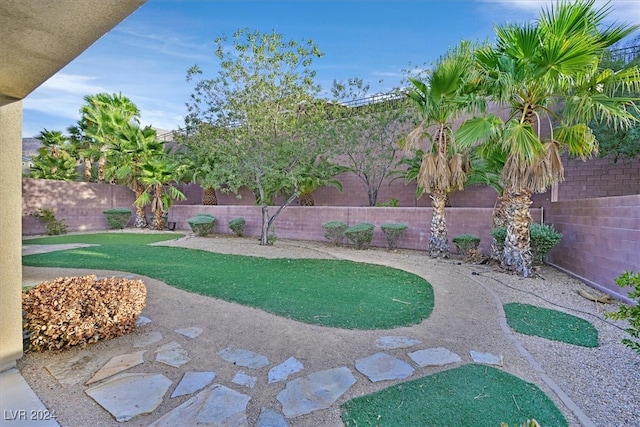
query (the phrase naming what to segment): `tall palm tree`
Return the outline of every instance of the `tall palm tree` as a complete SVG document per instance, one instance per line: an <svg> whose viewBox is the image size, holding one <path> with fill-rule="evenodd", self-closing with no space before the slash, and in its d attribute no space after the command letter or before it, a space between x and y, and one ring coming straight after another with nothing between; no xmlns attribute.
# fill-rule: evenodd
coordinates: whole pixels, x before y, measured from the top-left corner
<svg viewBox="0 0 640 427"><path fill-rule="evenodd" d="M84 131L86 137L92 142L93 146L91 150L99 152L98 161L98 182L105 182L105 170L109 148L110 144L114 143L117 130L129 122L138 125L139 123L140 112L136 106L131 100L120 93L118 94L99 93L94 95L88 95L84 97L86 104L80 108L81 118L81 127Z"/></svg>
<svg viewBox="0 0 640 427"><path fill-rule="evenodd" d="M636 108L633 98L616 96L615 89L621 86L631 89L640 86L640 75L637 68L618 73L598 67L604 50L639 27L622 24L600 28L611 9L607 6L595 9L593 0L582 0L575 2L563 1L542 11L535 24L496 26L497 44L476 51L476 67L482 78L481 86L488 98L504 110L503 114L489 114L466 121L457 132L458 142L465 146L480 144L498 145L507 155L501 178L506 201L507 235L502 256L502 266L526 277L533 273L529 236L531 194L535 192L544 192L554 183L563 179L563 167L560 155L565 148L572 155L586 158L597 150L597 142L587 124L592 120L605 121L612 126L627 126L634 119L630 111Z"/></svg>
<svg viewBox="0 0 640 427"><path fill-rule="evenodd" d="M446 198L449 192L463 189L469 167L468 155L456 144L453 129L454 123L462 114L484 106L483 100L474 96L473 89L473 46L467 42L463 42L437 61L432 72L428 74L425 82L415 79L409 79L413 86L409 96L416 104L422 116L422 122L406 137L406 146L410 152L421 146L424 151L417 179L418 186L422 187L429 194L432 201L433 213L430 230L429 253L432 257L448 256L449 252L445 211Z"/></svg>
<svg viewBox="0 0 640 427"><path fill-rule="evenodd" d="M150 204L155 217L153 228L160 230L164 229L164 220L163 216L171 206L174 200L183 200L187 198L176 186L176 177L180 175L180 171L181 165L168 155L149 157L142 166L142 173L140 178L140 182L144 189L143 193L135 200L134 205L143 207Z"/></svg>
<svg viewBox="0 0 640 427"><path fill-rule="evenodd" d="M135 124L128 122L117 131L110 148L111 161L105 171L105 177L127 186L134 192L137 201L145 191L145 186L142 182L143 166L152 158L164 156L164 142L158 140L155 130L149 127L141 128ZM144 205L136 205L136 211L134 223L135 228L145 228L147 224Z"/></svg>
<svg viewBox="0 0 640 427"><path fill-rule="evenodd" d="M76 125L68 127L67 130L71 144L73 145L81 163L83 164L84 168L83 174L85 182L91 182L93 179L93 163L100 157L100 148L95 145L91 138L87 137L83 128L82 121L78 121Z"/></svg>
<svg viewBox="0 0 640 427"><path fill-rule="evenodd" d="M33 164L30 174L31 178L49 179L69 181L74 181L79 176L76 170L77 162L74 151L74 147L70 144L68 139L59 131L51 131L44 129L36 138L40 140L43 146L38 149L38 155L32 159Z"/></svg>

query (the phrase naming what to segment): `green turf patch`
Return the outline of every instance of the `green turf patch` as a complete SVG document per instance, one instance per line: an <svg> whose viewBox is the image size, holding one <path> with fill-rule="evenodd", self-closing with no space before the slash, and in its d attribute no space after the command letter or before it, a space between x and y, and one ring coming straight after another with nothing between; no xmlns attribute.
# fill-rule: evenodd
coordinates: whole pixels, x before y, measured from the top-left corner
<svg viewBox="0 0 640 427"><path fill-rule="evenodd" d="M538 307L532 305L516 303L504 304L504 309L508 325L516 332L585 347L598 347L598 332L592 324L585 320L569 314L554 310Z"/></svg>
<svg viewBox="0 0 640 427"><path fill-rule="evenodd" d="M46 237L22 240L22 244L26 245L33 244L60 244L77 243L106 245L145 245L162 241L179 239L184 236L183 234L169 233L96 233L94 234L60 235L61 236Z"/></svg>
<svg viewBox="0 0 640 427"><path fill-rule="evenodd" d="M259 308L278 315L313 324L352 329L383 329L416 324L427 318L433 309L434 300L432 286L419 276L400 270L382 266L338 260L300 259L271 259L221 254L198 250L160 246L128 245L96 246L27 256L23 256L23 266L33 266L102 269L124 271L148 276L185 290Z"/></svg>
<svg viewBox="0 0 640 427"><path fill-rule="evenodd" d="M529 419L534 418L543 426L568 426L567 421L557 407L537 386L495 368L484 365L470 364L464 366L389 387L378 392L351 400L341 405L342 420L346 426L414 426L499 426L502 421L510 425L519 425Z"/></svg>

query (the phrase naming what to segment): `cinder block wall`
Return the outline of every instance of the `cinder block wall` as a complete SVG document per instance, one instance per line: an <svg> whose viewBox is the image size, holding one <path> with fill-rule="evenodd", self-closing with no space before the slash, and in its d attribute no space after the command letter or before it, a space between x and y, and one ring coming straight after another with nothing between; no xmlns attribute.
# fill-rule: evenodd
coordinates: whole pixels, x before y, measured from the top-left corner
<svg viewBox="0 0 640 427"><path fill-rule="evenodd" d="M629 289L624 290L616 285L614 279L627 270L640 271L640 195L613 197L556 202L546 212L546 221L553 224L557 230L563 234L562 241L552 250L548 259L549 263L572 274L593 286L609 293L624 297L628 294Z"/></svg>
<svg viewBox="0 0 640 427"><path fill-rule="evenodd" d="M617 196L635 195L640 194L640 158L630 159L621 158L615 163L609 158L597 158L586 161L563 158L565 169L565 181L558 186L558 201Z"/></svg>
<svg viewBox="0 0 640 427"><path fill-rule="evenodd" d="M126 187L116 185L78 182L68 182L52 180L22 178L22 215L23 235L46 234L46 228L43 223L31 215L40 208L47 209L53 209L57 219L64 221L70 231L88 231L108 229L108 223L105 216L102 212L106 209L115 208L133 208L133 203L135 199L134 193Z"/></svg>
<svg viewBox="0 0 640 427"><path fill-rule="evenodd" d="M409 227L399 242L399 248L423 250L428 249L429 231L432 212L431 208L333 207L310 207L290 206L282 211L275 222L275 234L281 238L317 241L326 241L322 224L331 221L343 221L350 226L364 221L376 225L372 246L383 247L387 246L385 237L379 226L390 222L406 223ZM244 217L246 221L245 236L260 236L262 220L260 206L208 206L178 205L170 208L169 221L176 222L177 229L189 230L187 219L200 213L207 213L215 216L214 232L224 234L233 233L228 227L228 222L235 217ZM491 240L492 208L449 208L446 213L449 241L458 235L467 233L476 235L481 238L481 249L488 253ZM540 209L533 209L532 214L537 222L540 217ZM276 211L277 207L269 207L270 216ZM451 250L456 248L451 244Z"/></svg>

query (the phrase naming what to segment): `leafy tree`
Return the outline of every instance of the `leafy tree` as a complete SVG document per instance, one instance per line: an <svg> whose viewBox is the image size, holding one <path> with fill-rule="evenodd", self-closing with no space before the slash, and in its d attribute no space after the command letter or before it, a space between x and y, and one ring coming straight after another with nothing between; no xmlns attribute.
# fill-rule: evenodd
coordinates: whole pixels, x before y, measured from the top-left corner
<svg viewBox="0 0 640 427"><path fill-rule="evenodd" d="M59 131L51 131L44 129L36 138L42 142L42 146L38 150L38 155L32 159L33 165L30 174L31 178L49 179L69 181L74 181L79 177L76 169L77 163L73 148L68 139Z"/></svg>
<svg viewBox="0 0 640 427"><path fill-rule="evenodd" d="M531 221L529 210L532 192L545 192L550 185L563 179L563 167L560 153L566 149L572 155L584 158L594 153L597 147L596 140L587 124L593 120L604 121L615 127L628 127L634 118L628 110L635 108L634 98L615 95L621 84L627 91L636 91L640 84L640 74L636 68L617 73L600 67L603 51L639 27L624 24L601 27L610 10L607 5L595 10L593 0L582 0L575 2L561 2L542 11L537 22L520 25L507 24L495 27L497 43L476 51L476 67L481 76L484 93L507 113L504 118L497 114L488 114L465 121L457 133L458 142L466 146L488 144L500 146L506 152L506 162L501 175L506 203L507 232L502 257L502 266L526 277L532 273L529 226ZM562 115L556 114L556 105L564 105ZM549 128L549 136L542 132L543 127Z"/></svg>
<svg viewBox="0 0 640 427"><path fill-rule="evenodd" d="M382 96L370 96L368 87L361 79L353 78L344 83L334 81L332 89L334 107L327 111L328 120L322 133L331 141L334 152L335 161L343 165L363 182L366 188L369 206L375 206L379 190L385 179L393 175L397 155L400 150L399 142L414 124L415 112L403 92L396 89Z"/></svg>
<svg viewBox="0 0 640 427"><path fill-rule="evenodd" d="M437 61L433 70L428 75L425 82L414 78L409 79L414 88L409 92L409 96L418 108L422 117L421 123L408 135L405 143L408 150L412 151L419 147L424 148L421 164L417 177L417 184L431 196L433 211L429 244L429 252L432 257L448 256L449 253L445 209L447 194L453 191L463 189L470 167L468 153L457 145L453 129L454 123L463 113L484 107L484 100L474 96L473 50L471 43L463 42L458 46L451 50Z"/></svg>
<svg viewBox="0 0 640 427"><path fill-rule="evenodd" d="M190 135L183 133L177 133L176 138L181 147L174 154L186 167L183 168L184 175L180 177L180 181L185 182L192 182L199 185L204 189L203 196L201 203L204 205L218 205L216 190L226 183L226 175L227 169L221 166L226 160L224 157L224 152L220 150L221 144L216 143L217 136L211 129L207 129L208 125L203 123L199 126L198 133L194 132Z"/></svg>
<svg viewBox="0 0 640 427"><path fill-rule="evenodd" d="M275 32L268 34L241 29L234 33L231 41L226 35L216 38L216 55L220 62L220 68L216 77L208 79L202 77L202 72L197 65L188 69L187 80L196 84L187 106L188 114L186 118L185 137L207 142L215 147L215 154L225 161L213 163L214 167L220 169L226 184L225 191L237 192L244 185L255 193L257 202L262 208L262 228L260 245L269 244L268 234L270 227L280 213L300 194L300 174L310 159L315 160L325 152L322 141L315 137L323 108L315 97L320 88L314 83L315 73L311 68L312 60L322 55L312 40L305 41L285 40L283 36ZM269 207L280 193L284 196L284 201L273 215L269 215ZM197 136L206 130L203 139Z"/></svg>
<svg viewBox="0 0 640 427"><path fill-rule="evenodd" d="M128 98L120 94L99 93L95 95L88 95L84 97L86 104L80 107L81 118L77 128L84 134L81 145L85 159L89 156L92 160L98 152L98 169L97 176L98 182L104 182L109 146L116 142L115 137L118 130L129 122L139 125L140 112L134 103ZM76 133L75 129L72 134Z"/></svg>

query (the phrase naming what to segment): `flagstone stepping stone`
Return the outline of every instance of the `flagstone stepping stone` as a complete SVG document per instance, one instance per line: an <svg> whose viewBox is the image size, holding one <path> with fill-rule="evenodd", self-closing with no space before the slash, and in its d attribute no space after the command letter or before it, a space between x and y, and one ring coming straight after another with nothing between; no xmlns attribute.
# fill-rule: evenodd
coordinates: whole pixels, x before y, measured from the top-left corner
<svg viewBox="0 0 640 427"><path fill-rule="evenodd" d="M243 394L219 384L213 384L183 403L154 422L148 427L167 427L199 425L208 423L207 425L230 427L248 427L248 423L246 411L247 405L251 398L250 396Z"/></svg>
<svg viewBox="0 0 640 427"><path fill-rule="evenodd" d="M144 363L143 356L146 350L143 350L133 353L115 356L98 371L94 375L85 385L88 385L114 375L137 365Z"/></svg>
<svg viewBox="0 0 640 427"><path fill-rule="evenodd" d="M310 413L316 410L329 408L334 402L356 382L355 378L347 367L339 367L310 374L308 376L295 379L287 383L285 389L279 392L276 397L278 401L282 404L283 412L286 418L291 418Z"/></svg>
<svg viewBox="0 0 640 427"><path fill-rule="evenodd" d="M379 348L386 349L390 349L407 348L421 343L422 341L403 336L385 336L376 340L375 345Z"/></svg>
<svg viewBox="0 0 640 427"><path fill-rule="evenodd" d="M233 383L244 386L249 388L253 388L256 385L257 381L257 377L255 377L248 375L244 372L243 371L239 371L234 377L232 380Z"/></svg>
<svg viewBox="0 0 640 427"><path fill-rule="evenodd" d="M188 328L176 329L175 332L182 335L192 339L195 338L200 335L203 331L201 328L197 327L190 327Z"/></svg>
<svg viewBox="0 0 640 427"><path fill-rule="evenodd" d="M96 371L105 361L103 357L97 357L90 353L81 353L68 360L58 361L45 367L57 381L62 385L74 385L80 382L82 378L90 375Z"/></svg>
<svg viewBox="0 0 640 427"><path fill-rule="evenodd" d="M216 376L215 372L209 371L199 372L191 371L187 371L170 397L173 398L189 394L199 391L210 384Z"/></svg>
<svg viewBox="0 0 640 427"><path fill-rule="evenodd" d="M289 359L271 369L268 374L268 383L272 383L282 381L286 379L290 375L302 371L304 368L303 364L294 357L290 357Z"/></svg>
<svg viewBox="0 0 640 427"><path fill-rule="evenodd" d="M137 320L136 321L136 326L139 327L147 324L152 322L151 319L148 318L144 316L139 316Z"/></svg>
<svg viewBox="0 0 640 427"><path fill-rule="evenodd" d="M367 377L373 382L388 380L400 380L408 377L414 372L414 368L407 363L401 360L382 352L380 352L366 358L357 359L355 367L360 372Z"/></svg>
<svg viewBox="0 0 640 427"><path fill-rule="evenodd" d="M434 366L441 366L453 363L461 362L461 357L445 348L440 347L438 348L433 348L415 351L407 354L419 367Z"/></svg>
<svg viewBox="0 0 640 427"><path fill-rule="evenodd" d="M470 353L471 357L474 362L479 363L499 366L503 366L503 357L501 356L495 355L488 353L479 352L471 350Z"/></svg>
<svg viewBox="0 0 640 427"><path fill-rule="evenodd" d="M171 342L160 347L156 351L156 361L162 363L175 367L179 367L189 362L188 352L183 348L176 342Z"/></svg>
<svg viewBox="0 0 640 427"><path fill-rule="evenodd" d="M251 351L239 349L226 348L216 353L219 355L226 361L232 363L236 364L236 365L253 369L259 369L269 364L269 361L267 357Z"/></svg>
<svg viewBox="0 0 640 427"><path fill-rule="evenodd" d="M172 383L168 378L161 374L133 373L123 373L112 378L102 384L89 388L85 392L112 415L119 422L127 421L139 415L152 413L159 405Z"/></svg>
<svg viewBox="0 0 640 427"><path fill-rule="evenodd" d="M262 408L261 412L256 423L256 427L289 427L287 422L283 415L273 410Z"/></svg>
<svg viewBox="0 0 640 427"><path fill-rule="evenodd" d="M153 331L142 335L134 342L133 347L139 348L141 347L145 347L151 344L161 341L163 337L161 333L157 331Z"/></svg>

